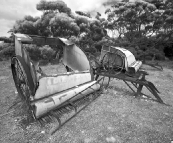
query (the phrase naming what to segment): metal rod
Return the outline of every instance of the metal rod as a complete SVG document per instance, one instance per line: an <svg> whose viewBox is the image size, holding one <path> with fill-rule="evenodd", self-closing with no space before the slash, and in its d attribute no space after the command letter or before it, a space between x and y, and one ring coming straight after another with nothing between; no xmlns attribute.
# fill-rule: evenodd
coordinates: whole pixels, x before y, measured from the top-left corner
<svg viewBox="0 0 173 143"><path fill-rule="evenodd" d="M92 102L98 98L98 96L96 97L91 101L83 107L76 113L67 120L61 124L62 125L57 127L55 127L55 128L52 132L51 130L51 135L52 135L59 129L60 129L61 126L62 126L70 120L74 117L84 109Z"/></svg>
<svg viewBox="0 0 173 143"><path fill-rule="evenodd" d="M137 85L138 84L136 84L132 82L131 82L134 86L134 87L138 88Z"/></svg>
<svg viewBox="0 0 173 143"><path fill-rule="evenodd" d="M58 126L60 127L62 125L61 121L59 117L56 113L52 112L50 112L50 116L51 115L56 118L59 124Z"/></svg>
<svg viewBox="0 0 173 143"><path fill-rule="evenodd" d="M124 80L123 80L128 87L135 93L136 93L134 89Z"/></svg>

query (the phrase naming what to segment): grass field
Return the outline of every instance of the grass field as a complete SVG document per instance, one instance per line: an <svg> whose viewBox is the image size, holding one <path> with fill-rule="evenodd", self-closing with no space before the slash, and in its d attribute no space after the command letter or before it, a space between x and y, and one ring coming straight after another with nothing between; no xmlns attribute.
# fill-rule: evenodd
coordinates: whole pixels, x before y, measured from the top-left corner
<svg viewBox="0 0 173 143"><path fill-rule="evenodd" d="M58 123L54 122L41 127L38 123L34 122L30 124L25 123L27 120L26 116L19 112L22 110L19 108L8 110L15 100L17 95L15 93L16 90L14 84L10 68L10 61L2 61L0 64L0 143L170 143L173 139L173 68L173 61L161 62L164 68L164 71L159 71L148 66L144 66L150 75L146 78L154 83L161 93L160 96L168 106L157 103L147 99L135 98L127 87L122 81L114 80L110 83L110 88L104 91L98 99L92 103L84 110L66 124L52 136L49 134L52 127L53 127ZM49 66L49 69L42 67L47 73L61 72L62 66L61 68L54 66Z"/></svg>

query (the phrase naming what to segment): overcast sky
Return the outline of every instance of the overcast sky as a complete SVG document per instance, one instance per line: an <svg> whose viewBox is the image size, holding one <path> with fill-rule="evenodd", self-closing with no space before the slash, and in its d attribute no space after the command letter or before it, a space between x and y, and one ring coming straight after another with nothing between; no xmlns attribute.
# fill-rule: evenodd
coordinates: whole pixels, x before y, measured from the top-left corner
<svg viewBox="0 0 173 143"><path fill-rule="evenodd" d="M21 19L26 15L38 16L42 15L40 14L42 13L37 10L36 9L36 4L39 3L40 0L0 0L0 36L7 36L10 34L6 33L11 29L14 24L16 20ZM102 5L103 1L104 2L108 0L64 0L64 1L72 10L91 11L95 11L104 12L104 8Z"/></svg>

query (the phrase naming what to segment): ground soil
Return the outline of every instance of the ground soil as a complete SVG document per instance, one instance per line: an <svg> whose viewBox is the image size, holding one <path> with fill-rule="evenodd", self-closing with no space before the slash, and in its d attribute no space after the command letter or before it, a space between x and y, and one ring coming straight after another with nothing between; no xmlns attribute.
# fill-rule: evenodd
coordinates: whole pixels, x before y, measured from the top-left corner
<svg viewBox="0 0 173 143"><path fill-rule="evenodd" d="M165 105L143 98L135 98L132 93L122 81L116 80L111 81L109 88L104 90L103 94L75 117L64 125L63 127L54 134L50 136L50 131L52 127L56 126L57 122L53 122L42 127L36 122L28 121L27 116L23 114L21 107L19 106L14 109L8 110L10 106L14 103L17 97L15 86L12 77L10 66L10 61L1 61L0 64L0 132L0 142L3 143L108 143L106 142L115 143L170 143L173 139L173 62L169 61L165 61L160 63L165 68L162 72L148 66L143 67L148 71L149 75L147 79L153 82L160 91L160 96L167 105ZM61 72L62 66L49 66L49 68L43 67L46 72Z"/></svg>

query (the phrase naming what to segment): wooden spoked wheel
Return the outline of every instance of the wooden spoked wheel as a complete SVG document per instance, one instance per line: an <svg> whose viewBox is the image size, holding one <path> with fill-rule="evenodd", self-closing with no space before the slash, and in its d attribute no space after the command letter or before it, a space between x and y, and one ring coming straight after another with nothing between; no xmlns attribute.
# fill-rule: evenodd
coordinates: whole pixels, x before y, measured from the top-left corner
<svg viewBox="0 0 173 143"><path fill-rule="evenodd" d="M32 113L32 115L34 118L35 120L35 115L33 114L33 107L31 105L31 100L32 94L30 93L32 93L30 88L28 80L28 76L26 70L28 70L26 64L25 66L23 62L20 61L22 60L16 57L13 57L11 61L11 66L13 77L17 91L18 91L18 95L22 101L23 103L24 104L25 104L27 108L27 112L28 112Z"/></svg>
<svg viewBox="0 0 173 143"><path fill-rule="evenodd" d="M103 66L104 70L110 73L111 72L113 72L114 64L113 66L113 61L111 61L109 54L110 53L106 53L103 57L101 64L102 62L102 68Z"/></svg>
<svg viewBox="0 0 173 143"><path fill-rule="evenodd" d="M109 73L115 74L118 73L122 72L124 66L124 62L123 57L120 56L116 54L112 54L112 56L110 53L106 53L103 57L101 62L103 69Z"/></svg>

